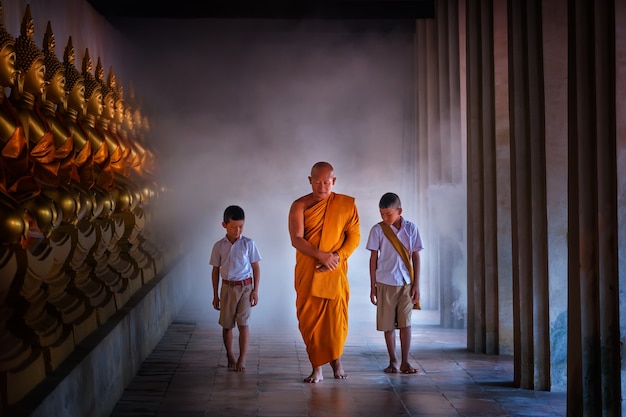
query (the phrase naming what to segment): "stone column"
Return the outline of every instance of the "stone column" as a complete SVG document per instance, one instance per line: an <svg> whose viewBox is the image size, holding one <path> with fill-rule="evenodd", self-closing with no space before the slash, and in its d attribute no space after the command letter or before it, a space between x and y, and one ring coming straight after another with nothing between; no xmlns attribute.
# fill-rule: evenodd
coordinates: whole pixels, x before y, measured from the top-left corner
<svg viewBox="0 0 626 417"><path fill-rule="evenodd" d="M498 353L498 306L496 193L495 117L494 102L493 9L492 1L476 2L466 1L467 59L467 159L468 179L467 194L468 212L467 216L468 264L468 335L467 339L468 349L475 352Z"/></svg>
<svg viewBox="0 0 626 417"><path fill-rule="evenodd" d="M571 0L569 4L569 30L568 36L569 68L568 73L569 117L569 266L568 355L568 416L619 416L621 412L620 395L619 293L617 246L617 189L615 79L615 5L613 1L595 2Z"/></svg>
<svg viewBox="0 0 626 417"><path fill-rule="evenodd" d="M463 256L465 217L460 208L464 206L464 184L461 184L463 163L461 159L463 142L460 127L459 39L458 0L438 0L436 4L436 19L419 20L416 26L417 130L420 195L422 199L421 211L427 254L422 276L421 289L425 295L422 307L431 309L439 307L442 327L464 328L466 314L465 305L464 257Z"/></svg>
<svg viewBox="0 0 626 417"><path fill-rule="evenodd" d="M550 354L547 255L546 155L545 148L543 57L541 29L542 25L541 0L513 0L509 2L508 17L510 122L511 128L511 169L514 296L520 309L514 316L517 323L515 362L516 380L521 388L550 390Z"/></svg>
<svg viewBox="0 0 626 417"><path fill-rule="evenodd" d="M416 94L416 113L417 169L418 176L417 181L417 192L420 197L416 199L419 205L418 210L418 217L426 220L419 225L422 236L426 239L430 236L431 227L428 221L430 202L428 188L430 177L427 158L429 144L428 139L428 107L427 86L429 81L427 75L427 33L426 22L419 19L416 23L415 48ZM429 296L422 296L422 309L439 309L439 280L433 262L422 262L420 284L421 292Z"/></svg>

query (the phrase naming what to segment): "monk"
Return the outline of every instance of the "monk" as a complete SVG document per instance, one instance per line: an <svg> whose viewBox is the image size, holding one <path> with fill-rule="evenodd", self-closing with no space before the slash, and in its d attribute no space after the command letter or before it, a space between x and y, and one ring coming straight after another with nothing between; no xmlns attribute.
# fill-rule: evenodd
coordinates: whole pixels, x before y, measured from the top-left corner
<svg viewBox="0 0 626 417"><path fill-rule="evenodd" d="M357 208L353 197L331 192L336 180L333 167L329 162L319 162L313 165L309 179L312 188L312 192L299 198L292 203L289 214L289 229L292 245L297 250L295 272L296 308L299 327L312 367L312 373L303 380L308 383L316 383L323 380L322 366L330 362L335 379L346 379L347 375L342 367L341 359L348 329L348 315L349 285L347 275L348 259L360 243L360 226Z"/></svg>

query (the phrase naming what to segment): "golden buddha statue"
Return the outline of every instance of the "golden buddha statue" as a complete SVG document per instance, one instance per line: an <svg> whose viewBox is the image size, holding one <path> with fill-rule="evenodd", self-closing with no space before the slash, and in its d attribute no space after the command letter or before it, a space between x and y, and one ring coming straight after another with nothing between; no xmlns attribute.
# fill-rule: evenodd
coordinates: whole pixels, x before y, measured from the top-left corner
<svg viewBox="0 0 626 417"><path fill-rule="evenodd" d="M75 54L72 41L72 37L70 36L64 52L63 65L64 69L66 97L64 105L56 110L67 125L73 141L75 154L74 161L80 184L88 190L92 188L95 183L92 151L91 146L84 131L78 121L78 116L83 113L85 105L85 94L84 79L82 75L76 68L74 64L75 60Z"/></svg>
<svg viewBox="0 0 626 417"><path fill-rule="evenodd" d="M119 211L118 215L125 219L125 238L128 243L128 253L137 267L141 271L144 282L153 278L156 274L154 260L143 246L145 239L143 235L149 215L142 206L146 201L143 195L143 190L146 186L143 178L133 174L133 167L141 162L134 143L129 141L122 133L121 127L124 120L125 105L122 88L118 84L111 66L106 85L111 92L114 102L114 116L108 123L108 134L116 140L123 151L123 170L116 171L116 182L119 182L121 187L128 189L133 194L128 206ZM133 292L139 287L131 279L130 284ZM102 121L103 128L107 124Z"/></svg>
<svg viewBox="0 0 626 417"><path fill-rule="evenodd" d="M83 116L79 121L85 132L87 139L91 143L96 184L92 189L99 204L104 204L104 209L98 218L97 226L100 238L91 254L95 262L94 272L98 278L105 283L115 297L117 306L123 306L130 297L128 282L128 277L121 275L127 272L134 277L137 269L125 262L124 268L117 267L119 258L119 248L115 247L123 232L123 220L116 216L112 216L116 208L116 201L119 201L119 188L111 164L109 149L106 139L96 125L104 111L102 85L92 74L92 63L87 49L83 59L82 72L85 82L85 92L86 106Z"/></svg>
<svg viewBox="0 0 626 417"><path fill-rule="evenodd" d="M114 174L110 162L109 149L104 139L96 129L96 122L100 117L103 111L102 85L92 76L92 63L90 58L88 48L83 58L82 73L84 79L86 104L82 117L79 121L91 146L94 165L94 171L96 183L98 186L107 191L113 190L114 185ZM110 206L108 213L102 213L106 216L114 210L114 206Z"/></svg>
<svg viewBox="0 0 626 417"><path fill-rule="evenodd" d="M117 136L113 135L110 129L111 123L115 116L115 99L113 90L103 81L104 73L100 58L98 58L95 74L95 80L101 85L102 101L102 112L96 121L96 125L95 129L108 148L110 166L114 173L114 187L112 191L116 201L115 208L117 212L129 210L135 203L136 198L133 184L129 182L127 177L126 162L131 149L122 147Z"/></svg>
<svg viewBox="0 0 626 417"><path fill-rule="evenodd" d="M55 41L50 21L48 22L43 45L44 54L46 89L41 98L41 110L52 132L56 149L56 157L59 161L59 186L53 189L43 189L44 193L55 200L62 202L63 224L50 237L50 248L61 253L55 258L64 265L71 264L76 265L85 260L83 254L77 248L85 225L76 232L76 226L84 219L90 219L93 206L93 197L88 190L81 186L75 161L74 143L71 132L67 124L57 112L57 108L66 107L66 84L65 69L54 53ZM60 268L54 275L44 278L47 284L50 303L57 306L66 324L72 325L76 340L80 339L79 335L83 335L95 329L95 312L88 304L84 295L78 295L68 290L68 284L77 288L76 273L72 276L66 273L65 268ZM65 245L69 245L72 250L65 250Z"/></svg>
<svg viewBox="0 0 626 417"><path fill-rule="evenodd" d="M17 114L11 103L5 95L5 88L13 86L16 80L15 59L15 40L0 23L0 177L0 245L10 245L23 242L28 231L28 219L24 210L19 205L15 195L11 194L10 190L18 191L19 179L26 179L32 186L31 191L38 189L32 177L22 177L27 167L27 143ZM32 197L32 193L26 192L26 198ZM2 13L2 7L0 3L0 18Z"/></svg>
<svg viewBox="0 0 626 417"><path fill-rule="evenodd" d="M75 152L74 164L78 173L80 185L90 193L88 215L77 222L76 235L77 239L70 265L75 274L74 283L77 289L89 299L89 305L98 310L98 317L102 324L115 312L115 301L104 285L99 280L94 278L94 269L88 261L89 255L97 245L95 220L110 206L110 193L95 186L93 157L91 145L84 130L78 120L78 116L83 113L85 104L85 93L84 78L74 65L75 59L72 37L70 35L64 52L63 63L65 78L66 100L65 105L57 109L57 113L66 124L71 134ZM81 340L90 332L75 330L75 336L76 340Z"/></svg>
<svg viewBox="0 0 626 417"><path fill-rule="evenodd" d="M28 152L27 141L18 116L10 101L5 95L5 88L12 88L16 80L15 58L15 41L0 22L0 338L2 345L0 360L0 368L4 370L5 385L19 384L20 375L13 379L17 372L30 375L39 375L39 378L31 377L35 384L40 382L45 374L45 366L44 355L31 345L20 335L16 333L14 323L20 319L20 312L15 310L16 300L21 300L19 283L26 267L25 256L30 223L32 219L20 205L16 198L31 198L38 188L32 177L28 175ZM2 14L2 7L0 3L0 18Z"/></svg>
<svg viewBox="0 0 626 417"><path fill-rule="evenodd" d="M65 320L70 320L66 315L69 305L78 306L82 302L66 292L70 277L63 269L72 245L69 233L58 233L64 210L72 215L76 208L76 201L72 194L59 186L58 174L60 163L56 157L54 139L46 119L42 115L36 101L44 94L45 74L44 53L33 43L34 23L28 5L22 21L20 35L15 42L17 80L12 88L10 98L15 108L25 134L29 160L28 169L41 189L39 194L20 203L35 220L43 235L35 237L32 232L33 228L29 228L30 244L25 252L24 263L19 288L13 295L16 299L20 297L25 306L22 315L24 319L22 333L31 333L34 337L28 342L42 352L47 367L55 369L75 348L71 329L63 325Z"/></svg>
<svg viewBox="0 0 626 417"><path fill-rule="evenodd" d="M16 57L16 69L19 70L16 82L11 91L11 100L16 109L28 142L29 164L28 169L41 188L54 188L59 184L58 173L60 164L55 155L54 139L47 123L36 107L36 99L44 93L45 83L45 69L43 52L38 49L33 40L34 32L34 22L31 15L28 5L21 26L21 32L15 43ZM41 195L25 200L22 204L36 220L38 226L45 237L49 236L52 230L59 226L62 218L61 209L56 202L47 197Z"/></svg>
<svg viewBox="0 0 626 417"><path fill-rule="evenodd" d="M66 93L65 88L66 80L64 68L55 55L55 40L49 20L44 38L43 46L46 84L45 93L41 95L41 111L53 136L55 148L55 156L59 163L58 177L59 186L51 190L44 189L44 193L54 200L62 202L61 206L63 211L63 222L73 224L88 215L92 205L91 198L86 189L80 186L78 172L75 163L75 154L71 131L63 119L58 116L57 108L66 106Z"/></svg>
<svg viewBox="0 0 626 417"><path fill-rule="evenodd" d="M114 113L113 117L110 121L108 130L113 137L115 137L123 151L124 157L122 171L120 173L126 177L130 177L132 173L132 167L139 163L139 157L136 149L134 145L123 133L122 126L124 122L124 115L126 107L123 95L123 89L118 83L112 67L110 67L107 79L107 87L111 90L114 103Z"/></svg>

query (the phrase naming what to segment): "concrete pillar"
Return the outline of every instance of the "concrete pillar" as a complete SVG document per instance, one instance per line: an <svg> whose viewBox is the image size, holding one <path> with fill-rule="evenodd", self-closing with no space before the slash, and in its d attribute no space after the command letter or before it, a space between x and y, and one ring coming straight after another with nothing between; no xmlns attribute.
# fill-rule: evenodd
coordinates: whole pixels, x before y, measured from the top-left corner
<svg viewBox="0 0 626 417"><path fill-rule="evenodd" d="M475 352L498 353L498 297L497 256L496 173L495 136L493 34L493 5L492 1L480 2L468 2L466 3L467 57L467 97L468 199L468 349Z"/></svg>
<svg viewBox="0 0 626 417"><path fill-rule="evenodd" d="M431 20L421 20L417 22L416 41L417 108L420 190L423 197L421 211L427 220L424 232L428 254L424 267L422 291L430 296L424 299L423 308L440 308L440 323L445 327L462 328L465 323L465 282L460 278L465 276L464 245L464 213L458 209L464 205L464 185L461 181L463 164L461 158L463 146L460 124L460 81L458 0L441 0L436 3L436 18ZM439 293L438 300L432 297Z"/></svg>
<svg viewBox="0 0 626 417"><path fill-rule="evenodd" d="M423 238L427 243L428 256L424 256L423 262L421 266L421 276L420 281L421 291L429 297L422 297L422 309L439 309L439 278L436 266L436 245L430 239L433 229L430 215L430 197L428 191L431 180L428 159L429 152L428 129L428 112L429 104L427 91L429 81L427 67L428 62L427 49L427 28L425 20L418 20L416 24L415 47L416 93L416 116L418 189L418 196L417 201L419 205L418 217L424 219L419 226Z"/></svg>
<svg viewBox="0 0 626 417"><path fill-rule="evenodd" d="M572 0L569 4L568 46L569 60L569 106L569 238L568 383L568 416L619 416L621 412L620 391L619 313L617 239L617 194L615 72L615 5L613 1L599 2Z"/></svg>
<svg viewBox="0 0 626 417"><path fill-rule="evenodd" d="M541 2L536 0L522 1L514 0L509 2L508 13L510 119L511 131L511 160L514 287L514 295L520 308L515 317L519 331L516 335L516 345L519 349L515 350L517 380L522 388L550 390L550 354L547 255L546 159L545 142L543 68L543 56L541 31L534 28L541 28Z"/></svg>
<svg viewBox="0 0 626 417"><path fill-rule="evenodd" d="M446 219L438 222L439 244L439 266L441 281L441 303L440 320L443 327L450 328L463 328L465 324L465 301L466 287L460 285L465 274L464 247L464 236L465 222L464 213L453 213L448 210L441 211L442 207L461 207L464 202L464 187L462 171L463 164L461 159L462 149L462 142L460 126L460 102L459 31L459 9L457 0L438 0L436 4L436 18L435 22L438 72L438 118L440 162L440 179L436 194L440 197L435 200L434 213L445 214Z"/></svg>

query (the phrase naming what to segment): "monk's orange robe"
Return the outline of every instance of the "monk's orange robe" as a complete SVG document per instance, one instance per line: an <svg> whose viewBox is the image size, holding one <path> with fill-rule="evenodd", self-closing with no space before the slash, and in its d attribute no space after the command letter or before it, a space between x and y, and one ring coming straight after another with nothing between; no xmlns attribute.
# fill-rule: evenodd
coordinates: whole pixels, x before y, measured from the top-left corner
<svg viewBox="0 0 626 417"><path fill-rule="evenodd" d="M348 258L360 243L360 229L358 213L353 197L332 193L328 198L305 210L304 215L304 238L314 246L324 251L339 253L340 263L337 269L321 273L317 275L329 274L325 285L336 286L335 297L331 299L312 296L314 274L318 260L297 251L295 272L296 307L299 326L312 366L320 366L338 358L342 355L348 329L348 315L349 285L347 276Z"/></svg>

